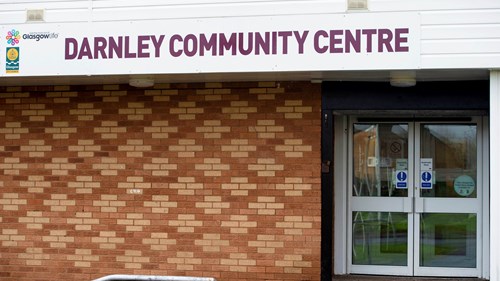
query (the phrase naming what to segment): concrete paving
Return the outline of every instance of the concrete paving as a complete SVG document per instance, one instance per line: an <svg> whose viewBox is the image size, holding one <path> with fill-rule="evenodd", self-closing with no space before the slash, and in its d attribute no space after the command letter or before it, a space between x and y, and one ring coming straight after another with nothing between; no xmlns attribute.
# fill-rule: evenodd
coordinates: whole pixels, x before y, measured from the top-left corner
<svg viewBox="0 0 500 281"><path fill-rule="evenodd" d="M445 277L441 278L431 277L408 277L390 276L356 275L341 275L339 276L334 276L332 281L483 281L486 279L470 278L461 278Z"/></svg>

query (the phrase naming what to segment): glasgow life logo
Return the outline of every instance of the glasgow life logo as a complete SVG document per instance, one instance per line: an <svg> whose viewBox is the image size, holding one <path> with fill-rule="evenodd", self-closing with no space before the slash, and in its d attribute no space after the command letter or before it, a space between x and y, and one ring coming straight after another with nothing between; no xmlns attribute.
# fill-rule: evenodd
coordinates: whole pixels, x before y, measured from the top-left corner
<svg viewBox="0 0 500 281"><path fill-rule="evenodd" d="M13 46L19 44L21 39L26 40L30 40L39 41L45 39L57 39L59 34L58 33L50 32L31 32L23 34L20 33L19 30L13 29L8 31L6 36L7 44Z"/></svg>
<svg viewBox="0 0 500 281"><path fill-rule="evenodd" d="M45 39L57 39L58 37L58 33L50 32L29 32L31 33L26 33L22 35L22 39L27 40L32 40L39 41Z"/></svg>

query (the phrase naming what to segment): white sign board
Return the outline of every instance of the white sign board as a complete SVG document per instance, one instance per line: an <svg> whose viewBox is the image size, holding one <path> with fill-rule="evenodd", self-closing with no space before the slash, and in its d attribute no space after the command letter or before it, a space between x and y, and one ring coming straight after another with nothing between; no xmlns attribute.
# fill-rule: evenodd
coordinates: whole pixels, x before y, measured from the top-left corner
<svg viewBox="0 0 500 281"><path fill-rule="evenodd" d="M116 22L45 24L17 24L0 26L1 37L0 44L3 54L0 76L98 75L121 74L161 74L247 72L350 70L415 69L420 68L420 17L418 13L409 12L405 13L379 13L299 15L264 17L210 18Z"/></svg>

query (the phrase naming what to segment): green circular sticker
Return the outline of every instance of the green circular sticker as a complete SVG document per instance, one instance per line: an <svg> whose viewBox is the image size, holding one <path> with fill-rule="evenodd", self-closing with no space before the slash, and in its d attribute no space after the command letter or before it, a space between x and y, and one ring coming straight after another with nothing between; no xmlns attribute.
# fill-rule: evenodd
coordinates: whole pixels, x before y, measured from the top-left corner
<svg viewBox="0 0 500 281"><path fill-rule="evenodd" d="M475 187L475 183L473 178L469 176L465 175L464 175L457 177L454 181L454 188L455 192L461 196L465 197L471 195L474 191Z"/></svg>

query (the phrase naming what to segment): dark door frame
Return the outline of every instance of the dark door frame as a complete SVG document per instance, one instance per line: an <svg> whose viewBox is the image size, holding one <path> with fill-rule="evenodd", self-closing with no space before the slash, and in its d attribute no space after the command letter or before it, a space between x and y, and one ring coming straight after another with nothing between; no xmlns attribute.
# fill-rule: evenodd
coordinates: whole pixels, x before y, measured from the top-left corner
<svg viewBox="0 0 500 281"><path fill-rule="evenodd" d="M335 216L333 212L334 208L334 171L335 167L333 146L334 140L333 113L367 112L378 117L390 117L391 112L409 112L416 116L424 116L429 111L439 111L449 117L463 116L465 112L475 112L475 115L487 115L489 107L489 80L479 81L418 82L416 86L406 88L392 87L388 82L323 82L322 87L321 136L321 251L321 281L331 281L333 276L333 228ZM337 163L338 166L344 163Z"/></svg>

